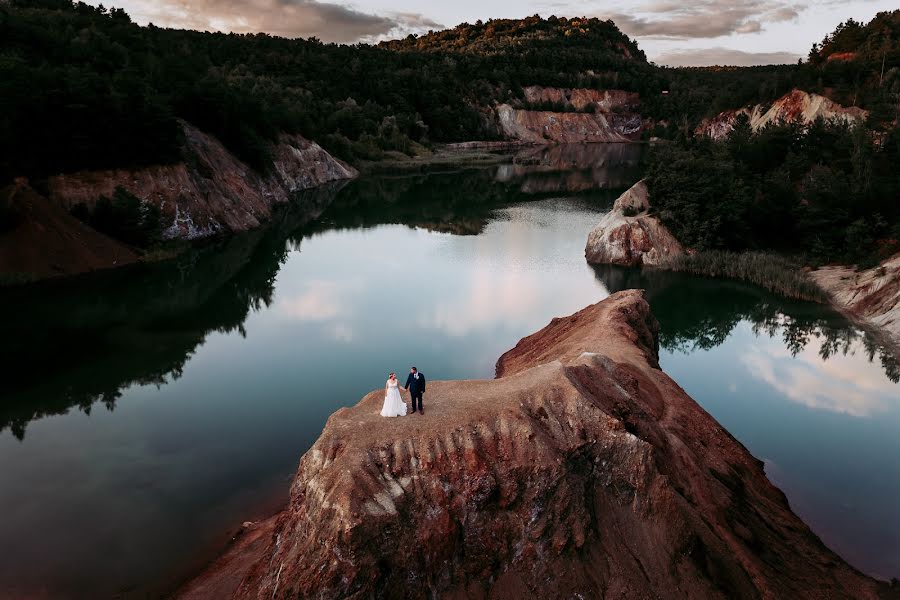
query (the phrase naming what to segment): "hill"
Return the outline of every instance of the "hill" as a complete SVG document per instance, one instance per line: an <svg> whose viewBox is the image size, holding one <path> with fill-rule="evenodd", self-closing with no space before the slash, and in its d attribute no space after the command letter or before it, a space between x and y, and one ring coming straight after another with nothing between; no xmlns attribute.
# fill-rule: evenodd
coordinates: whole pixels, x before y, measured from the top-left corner
<svg viewBox="0 0 900 600"><path fill-rule="evenodd" d="M509 82L513 88L529 85L540 85L561 87L618 88L633 91L659 91L664 85L636 43L620 31L612 21L593 18L540 17L536 15L522 19L496 19L473 24L463 23L454 28L382 43L379 47L399 52L452 54L459 59L489 63L507 73L485 73L494 82Z"/></svg>
<svg viewBox="0 0 900 600"><path fill-rule="evenodd" d="M0 181L23 175L33 178L60 172L179 162L180 117L213 136L250 165L262 170L270 161L271 145L281 133L296 133L315 140L337 156L348 160L377 159L386 151L412 152L418 144L500 138L484 107L521 95L522 85L609 86L640 92L665 86L636 46L609 21L529 18L470 26L381 46L324 44L314 39L286 39L264 35L238 35L142 27L133 23L125 12L61 0L14 0L0 7L0 112L10 118L0 121ZM453 60L440 47L455 36Z"/></svg>
<svg viewBox="0 0 900 600"><path fill-rule="evenodd" d="M897 28L900 12L882 13L866 26L849 20L817 46L805 64L744 68L666 69L649 63L637 44L606 19L561 17L490 20L371 46L324 44L315 39L284 39L263 34L241 35L140 27L121 9L110 10L68 0L11 0L0 5L0 111L0 182L19 176L38 178L62 172L176 163L181 160L181 118L220 140L227 148L254 168L265 170L278 135L295 133L316 141L338 157L350 161L377 160L387 152L413 153L434 143L503 138L491 106L520 103L528 86L624 90L640 94L642 114L669 126L655 129L654 135L674 137L681 122L686 132L703 119L725 110L772 101L795 88L812 91L845 104L869 108L874 123L890 123L896 116L900 83Z"/></svg>
<svg viewBox="0 0 900 600"><path fill-rule="evenodd" d="M900 10L880 12L869 23L864 24L851 19L838 25L834 32L825 36L821 43L814 44L809 54L809 62L814 65L821 65L828 62L839 61L849 62L856 61L880 66L883 61L895 64L900 60Z"/></svg>
<svg viewBox="0 0 900 600"><path fill-rule="evenodd" d="M546 49L587 50L596 56L605 55L606 59L616 57L646 61L646 57L634 41L621 32L611 20L602 20L595 18L567 18L551 16L545 20L537 15L522 19L492 19L485 22L479 21L474 24L463 23L454 28L417 36L411 35L401 40L382 42L380 46L397 51L431 51L486 55L524 55L526 60L537 51Z"/></svg>

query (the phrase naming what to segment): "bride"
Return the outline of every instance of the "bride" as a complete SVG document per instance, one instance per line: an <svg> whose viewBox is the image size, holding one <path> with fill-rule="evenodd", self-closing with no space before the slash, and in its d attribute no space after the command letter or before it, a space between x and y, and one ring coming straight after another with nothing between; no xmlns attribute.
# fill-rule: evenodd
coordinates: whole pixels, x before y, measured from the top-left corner
<svg viewBox="0 0 900 600"><path fill-rule="evenodd" d="M407 408L405 403L402 399L400 393L397 379L395 373L391 372L385 386L385 399L380 415L386 417L405 416Z"/></svg>

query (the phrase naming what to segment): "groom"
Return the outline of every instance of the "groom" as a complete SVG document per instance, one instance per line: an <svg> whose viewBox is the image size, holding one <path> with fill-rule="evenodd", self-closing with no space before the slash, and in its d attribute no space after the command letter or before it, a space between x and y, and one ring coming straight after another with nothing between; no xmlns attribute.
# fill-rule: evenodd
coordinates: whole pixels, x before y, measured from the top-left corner
<svg viewBox="0 0 900 600"><path fill-rule="evenodd" d="M412 400L412 413L417 412L417 399L418 401L418 409L420 414L424 414L423 401L423 394L425 390L426 383L425 378L421 373L419 373L416 367L411 367L410 373L405 384L405 389L410 391Z"/></svg>

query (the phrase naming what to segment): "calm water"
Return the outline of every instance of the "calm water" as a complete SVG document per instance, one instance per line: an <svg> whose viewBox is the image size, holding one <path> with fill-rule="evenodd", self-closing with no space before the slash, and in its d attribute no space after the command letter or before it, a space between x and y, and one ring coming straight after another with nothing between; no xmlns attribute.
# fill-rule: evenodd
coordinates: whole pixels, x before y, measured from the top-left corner
<svg viewBox="0 0 900 600"><path fill-rule="evenodd" d="M43 591L48 597L154 597L209 557L242 521L267 515L283 504L298 458L318 436L328 414L382 385L388 371L404 372L414 363L431 379L491 377L497 356L555 316L565 315L627 287L644 287L662 326L662 367L767 465L767 471L824 541L861 569L885 577L900 576L900 394L897 367L877 345L830 310L810 304L785 301L745 285L676 275L590 267L583 260L584 237L618 193L639 177L638 150L631 146L555 149L555 154L520 157L516 164L426 175L373 177L304 196L270 228L198 250L170 264L64 284L1 293L3 379L0 430L0 597Z"/></svg>

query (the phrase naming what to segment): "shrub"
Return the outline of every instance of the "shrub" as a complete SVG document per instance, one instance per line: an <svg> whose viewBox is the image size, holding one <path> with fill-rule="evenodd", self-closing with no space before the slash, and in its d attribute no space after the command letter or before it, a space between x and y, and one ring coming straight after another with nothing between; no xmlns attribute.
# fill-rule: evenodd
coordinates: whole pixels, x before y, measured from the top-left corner
<svg viewBox="0 0 900 600"><path fill-rule="evenodd" d="M676 271L711 277L725 277L749 282L786 297L797 299L824 302L828 300L827 294L810 279L800 264L777 254L765 252L737 252L711 250L689 255L684 255L670 259L660 267Z"/></svg>
<svg viewBox="0 0 900 600"><path fill-rule="evenodd" d="M90 216L88 223L97 230L126 243L142 248L146 248L155 244L161 240L162 228L160 211L157 207L149 203L144 202L123 188L117 187L112 198L103 197L99 199Z"/></svg>

